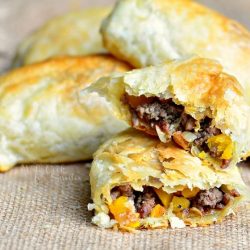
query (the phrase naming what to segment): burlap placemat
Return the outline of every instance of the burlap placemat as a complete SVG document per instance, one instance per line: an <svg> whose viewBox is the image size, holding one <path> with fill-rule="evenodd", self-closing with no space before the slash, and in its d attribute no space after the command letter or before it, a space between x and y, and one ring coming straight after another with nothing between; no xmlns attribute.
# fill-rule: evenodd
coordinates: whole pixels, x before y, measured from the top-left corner
<svg viewBox="0 0 250 250"><path fill-rule="evenodd" d="M196 228L144 231L136 234L122 233L99 229L91 224L91 213L87 211L86 205L90 200L90 189L88 179L88 170L89 164L81 164L48 166L26 166L18 167L5 174L0 174L0 249L136 249L246 249L250 249L250 209L247 205L242 207L237 217L229 217L224 223L204 228ZM84 1L76 0L72 1L62 0L58 1L46 0L0 0L0 71L6 69L14 53L15 46L26 34L52 16L83 6L100 4L105 5L114 1L111 0L95 1ZM213 5L244 22L248 21L250 5L249 0L222 0L218 1L212 0L207 0L208 4ZM246 164L243 168L243 175L246 182L250 186L250 164Z"/></svg>

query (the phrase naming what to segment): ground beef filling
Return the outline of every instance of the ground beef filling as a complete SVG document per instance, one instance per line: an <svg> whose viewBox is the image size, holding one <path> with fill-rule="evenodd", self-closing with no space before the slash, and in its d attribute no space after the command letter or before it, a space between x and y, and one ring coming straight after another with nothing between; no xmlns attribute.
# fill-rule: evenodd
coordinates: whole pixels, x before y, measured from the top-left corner
<svg viewBox="0 0 250 250"><path fill-rule="evenodd" d="M141 218L145 218L149 216L152 210L156 205L161 203L159 199L154 191L151 187L145 187L143 191L144 192L136 192L134 202L135 200L135 206L138 213L140 214Z"/></svg>
<svg viewBox="0 0 250 250"><path fill-rule="evenodd" d="M125 101L130 107L131 111L133 115L132 123L133 127L143 130L147 131L150 135L157 135L157 126L166 136L170 140L172 136L174 140L177 144L185 149L191 149L191 144L185 141L183 144L183 139L179 140L175 135L179 133L188 132L192 132L197 138L191 143L195 146L200 150L210 154L211 157L218 159L222 153L217 151L217 147L209 149L206 142L209 138L213 136L220 135L221 131L217 128L211 126L212 121L213 120L207 117L200 122L200 128L198 132L195 132L196 120L189 115L185 113L183 105L178 105L173 102L172 99L162 100L158 98L134 97L133 98L126 96ZM222 168L226 168L229 164L231 160L222 160Z"/></svg>
<svg viewBox="0 0 250 250"><path fill-rule="evenodd" d="M139 105L135 108L133 110L134 115L141 121L151 128L155 130L157 125L162 131L166 133L170 136L176 131L181 130L185 130L187 127L187 131L191 131L195 126L195 120L184 113L184 106L174 104L171 99L162 101L157 98L157 99L152 100L152 102Z"/></svg>
<svg viewBox="0 0 250 250"><path fill-rule="evenodd" d="M211 189L199 192L197 196L192 200L192 206L197 208L201 211L203 212L209 209L213 209L217 208L218 209L222 209L226 204L223 203L223 201L224 195L222 191L217 188L213 188Z"/></svg>
<svg viewBox="0 0 250 250"><path fill-rule="evenodd" d="M136 210L140 215L141 219L142 218L148 217L155 205L160 204L160 201L153 189L154 188L148 187L144 187L144 188L143 192L134 191L131 186L128 183L127 185L123 185L113 188L111 192L111 196L113 200L114 200L120 197L120 196L124 196L128 197L134 201L135 206Z"/></svg>
<svg viewBox="0 0 250 250"><path fill-rule="evenodd" d="M125 196L132 200L133 200L135 206L136 212L140 214L140 218L144 218L149 217L152 210L157 204L163 205L153 188L148 186L144 186L143 191L139 192L132 189L132 187L128 184L116 187L111 190L111 196L113 200L117 199L121 196ZM241 195L235 190L230 191L230 193L225 193L219 188L210 188L212 189L199 191L196 196L192 198L189 198L190 202L190 208L194 207L200 210L202 214L212 213L216 209L220 210L224 208L229 202L230 200ZM180 197L182 196L181 192L177 192L172 195ZM189 214L189 209L185 209L182 213Z"/></svg>

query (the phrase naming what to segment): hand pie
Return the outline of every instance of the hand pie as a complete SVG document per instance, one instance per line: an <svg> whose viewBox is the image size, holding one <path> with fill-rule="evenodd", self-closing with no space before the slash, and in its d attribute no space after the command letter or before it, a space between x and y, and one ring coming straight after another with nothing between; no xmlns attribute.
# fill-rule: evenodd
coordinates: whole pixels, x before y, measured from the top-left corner
<svg viewBox="0 0 250 250"><path fill-rule="evenodd" d="M130 0L122 1L120 0L111 14L104 22L102 26L102 31L105 47L117 57L127 61L134 66L139 67L158 64L169 60L181 58L190 55L198 55L202 57L218 60L223 66L227 72L237 77L237 78L244 88L250 104L250 79L249 75L250 63L250 33L238 23L223 16L216 12L205 7L191 0Z"/></svg>
<svg viewBox="0 0 250 250"><path fill-rule="evenodd" d="M250 151L250 135L249 108L243 95L240 85L235 78L223 72L222 66L214 60L195 57L188 59L175 61L158 66L153 66L128 72L119 76L102 78L83 91L82 96L91 92L97 92L104 97L112 104L114 113L118 118L126 121L130 126L154 136L158 136L161 141L165 143L173 140L181 147L203 160L208 164L224 168L235 165L240 159L244 155Z"/></svg>
<svg viewBox="0 0 250 250"><path fill-rule="evenodd" d="M229 214L235 212L239 202L247 198L248 191L241 178L238 168L234 166L227 171L216 170L203 164L203 160L193 156L184 150L171 143L166 145L155 139L135 130L129 130L106 142L95 154L90 173L90 178L92 198L94 203L87 206L89 210L95 209L95 215L91 222L101 227L129 230L151 228L181 228L187 226L203 226L221 222Z"/></svg>
<svg viewBox="0 0 250 250"><path fill-rule="evenodd" d="M112 135L123 130L126 126L112 115L110 108L106 101L95 94L86 95L80 104L78 100L78 91L87 86L93 81L102 76L108 75L114 72L123 72L129 70L128 66L108 56L91 56L87 57L68 57L47 61L43 63L36 64L17 69L0 77L0 129L1 133L0 150L0 171L5 171L19 163L63 163L91 159L93 153L98 147L103 142Z"/></svg>
<svg viewBox="0 0 250 250"><path fill-rule="evenodd" d="M101 37L99 33L101 22L108 14L110 12L110 8L93 8L70 13L54 18L46 23L25 39L19 46L13 66L17 66L42 61L52 57L68 55L86 55L102 53L106 53L106 51L103 47Z"/></svg>

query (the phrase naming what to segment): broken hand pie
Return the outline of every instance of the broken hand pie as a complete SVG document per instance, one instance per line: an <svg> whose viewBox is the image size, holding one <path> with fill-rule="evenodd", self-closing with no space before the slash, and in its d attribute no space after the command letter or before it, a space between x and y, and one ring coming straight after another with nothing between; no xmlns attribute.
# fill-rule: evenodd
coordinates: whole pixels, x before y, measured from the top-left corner
<svg viewBox="0 0 250 250"><path fill-rule="evenodd" d="M157 136L164 144L172 140L180 147L203 160L205 164L212 165L221 168L226 168L234 165L240 161L241 157L245 156L249 151L250 140L249 109L245 99L240 85L235 78L223 72L223 67L217 62L212 60L194 57L193 58L174 61L158 66L152 66L147 68L134 70L115 77L106 77L102 78L84 90L81 95L82 99L88 93L95 92L104 97L112 105L114 114L120 119L124 120L131 126L153 136Z"/></svg>
<svg viewBox="0 0 250 250"><path fill-rule="evenodd" d="M241 178L238 168L234 166L227 171L217 170L206 165L203 160L193 156L186 151L170 143L166 145L155 139L140 132L131 129L119 135L108 141L96 152L90 173L90 179L93 203L88 205L89 210L96 210L92 222L103 228L117 228L130 231L137 229L164 228L170 227L175 228L181 228L187 226L203 226L221 222L227 215L236 211L239 203L248 197L245 186Z"/></svg>

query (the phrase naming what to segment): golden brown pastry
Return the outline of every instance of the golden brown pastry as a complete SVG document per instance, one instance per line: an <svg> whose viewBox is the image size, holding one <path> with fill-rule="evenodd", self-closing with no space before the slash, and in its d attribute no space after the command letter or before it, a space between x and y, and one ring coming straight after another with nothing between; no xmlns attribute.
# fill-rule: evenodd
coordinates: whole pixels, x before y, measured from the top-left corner
<svg viewBox="0 0 250 250"><path fill-rule="evenodd" d="M91 159L93 153L99 145L112 135L126 128L125 124L115 118L112 114L109 106L106 101L95 94L86 95L79 104L78 95L78 91L87 86L93 81L102 76L108 75L114 72L124 72L130 69L128 66L109 56L90 56L88 57L68 57L51 60L45 62L24 67L12 71L0 77L0 129L1 133L0 150L0 171L7 171L15 165L19 163L63 163Z"/></svg>
<svg viewBox="0 0 250 250"><path fill-rule="evenodd" d="M106 48L116 56L124 60L137 67L153 65L173 59L181 58L188 55L198 55L202 57L214 59L218 60L223 66L227 72L237 77L237 78L244 88L250 104L250 80L249 76L250 60L250 33L237 22L229 19L214 11L191 0L120 0L110 15L104 22L102 26L102 32L104 41Z"/></svg>
<svg viewBox="0 0 250 250"><path fill-rule="evenodd" d="M106 53L106 51L103 47L101 37L99 31L102 20L107 16L111 9L107 7L101 7L97 8L92 8L70 13L54 18L50 20L27 37L19 46L14 62L14 66L24 65L45 60L52 57L70 55L88 55L100 53Z"/></svg>
<svg viewBox="0 0 250 250"><path fill-rule="evenodd" d="M208 59L193 57L193 58L174 61L158 66L153 66L124 73L114 77L106 77L102 78L87 88L82 93L82 98L86 94L93 92L105 97L112 105L114 114L120 119L126 121L130 126L154 136L158 136L161 141L165 143L172 140L185 150L189 151L193 155L198 157L204 160L204 164L212 165L224 168L235 165L240 159L244 155L250 151L250 136L249 107L246 102L240 85L236 79L224 72L222 67L218 62Z"/></svg>
<svg viewBox="0 0 250 250"><path fill-rule="evenodd" d="M95 210L95 215L92 220L94 224L106 228L117 228L130 231L135 229L164 228L170 227L175 228L181 228L187 226L203 226L221 222L227 215L235 212L240 202L249 197L248 191L241 178L238 168L234 166L227 171L217 170L204 164L203 161L171 143L166 145L155 139L135 130L129 130L107 141L95 154L90 173L91 191L93 203L88 205L88 210Z"/></svg>

